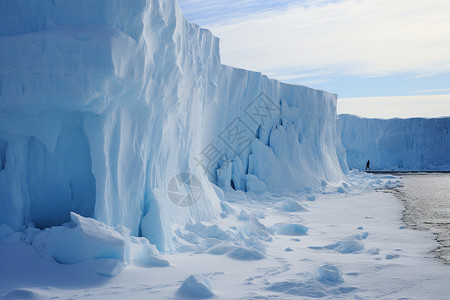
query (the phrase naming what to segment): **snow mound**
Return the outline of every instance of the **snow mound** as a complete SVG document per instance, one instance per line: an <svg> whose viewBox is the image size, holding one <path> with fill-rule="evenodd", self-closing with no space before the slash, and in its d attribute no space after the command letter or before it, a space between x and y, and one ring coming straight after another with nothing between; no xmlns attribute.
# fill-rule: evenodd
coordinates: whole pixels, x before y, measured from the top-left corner
<svg viewBox="0 0 450 300"><path fill-rule="evenodd" d="M341 298L345 298L345 294L355 290L357 288L343 285L344 281L341 270L332 264L326 264L317 269L317 274L301 273L298 275L303 278L300 280L288 280L280 282L271 283L267 288L269 290L284 293L301 297L316 298L322 298L331 296Z"/></svg>
<svg viewBox="0 0 450 300"><path fill-rule="evenodd" d="M306 235L309 229L303 225L297 224L277 223L272 228L275 234L290 236L299 236Z"/></svg>
<svg viewBox="0 0 450 300"><path fill-rule="evenodd" d="M147 239L130 236L129 230L121 226L113 228L91 218L85 218L74 213L71 214L72 221L61 226L57 226L42 230L31 227L27 228L24 232L12 232L4 226L0 227L0 232L4 237L0 239L0 245L6 241L10 235L19 235L18 240L25 244L33 246L36 251L42 256L50 256L57 262L61 264L78 264L84 262L89 262L98 274L111 277L116 276L130 263L143 267L159 267L168 266L169 262L161 256L155 245L150 244Z"/></svg>
<svg viewBox="0 0 450 300"><path fill-rule="evenodd" d="M365 246L363 240L365 240L369 234L370 233L364 232L362 233L356 234L343 239L335 243L322 247L309 247L309 248L317 250L322 250L326 249L329 250L333 250L339 253L344 254L359 253L363 250Z"/></svg>
<svg viewBox="0 0 450 300"><path fill-rule="evenodd" d="M239 260L246 261L260 260L265 258L265 255L258 251L259 250L245 248L243 247L237 247L229 252L228 252L227 256L233 259Z"/></svg>
<svg viewBox="0 0 450 300"><path fill-rule="evenodd" d="M184 281L179 289L178 289L176 294L178 299L206 299L214 297L214 293L208 278L206 275L192 275L185 279Z"/></svg>
<svg viewBox="0 0 450 300"><path fill-rule="evenodd" d="M344 282L344 280L342 276L342 272L340 269L333 265L329 264L325 264L318 269L318 280L322 282L324 282L328 284L335 284Z"/></svg>
<svg viewBox="0 0 450 300"><path fill-rule="evenodd" d="M255 216L250 216L249 220L246 223L242 228L242 232L246 234L247 237L256 237L263 240L268 241L272 240L272 233L266 226L259 222L258 218L254 217Z"/></svg>
<svg viewBox="0 0 450 300"><path fill-rule="evenodd" d="M214 238L220 240L230 240L231 238L231 234L225 230L221 228L220 227L220 226L215 224L213 225L206 225L200 222L193 224L186 224L185 229L193 233L199 237L204 238Z"/></svg>
<svg viewBox="0 0 450 300"><path fill-rule="evenodd" d="M385 257L386 260L391 260L401 257L401 255L397 254L387 254Z"/></svg>
<svg viewBox="0 0 450 300"><path fill-rule="evenodd" d="M102 223L94 219L82 217L74 213L70 213L72 221L64 226L52 227L39 234L45 235L45 251L49 253L58 262L64 264L71 264L80 262L91 259L114 259L118 262L122 262L126 260L126 253L125 253L127 242L125 238L118 232Z"/></svg>
<svg viewBox="0 0 450 300"><path fill-rule="evenodd" d="M371 169L378 170L403 171L437 170L450 171L450 137L449 133L450 123L450 118L443 118L425 119L421 118L401 119L391 119L387 120L362 118L350 115L340 115L339 120L341 127L341 139L346 151L348 167L352 169L364 169L367 161L371 160Z"/></svg>
<svg viewBox="0 0 450 300"><path fill-rule="evenodd" d="M45 298L36 293L35 292L24 289L16 289L1 297L0 298L2 300L15 300L19 299L23 300L32 299L43 299Z"/></svg>
<svg viewBox="0 0 450 300"><path fill-rule="evenodd" d="M130 252L131 262L136 265L142 267L165 267L170 265L168 261L161 256L155 245L150 244L148 240L144 238L130 237Z"/></svg>
<svg viewBox="0 0 450 300"><path fill-rule="evenodd" d="M180 252L208 253L212 255L226 255L230 258L237 260L259 260L265 258L266 247L262 241L272 241L272 237L273 233L263 224L259 220L254 214L248 215L248 219L243 226L239 227L233 226L227 229L221 227L217 225L208 225L201 223L191 224L187 224L184 229L180 228L175 230L178 246L176 250Z"/></svg>
<svg viewBox="0 0 450 300"><path fill-rule="evenodd" d="M237 246L228 244L226 245L221 245L214 247L211 248L208 252L209 254L216 255L223 255L228 253L233 250L237 248Z"/></svg>
<svg viewBox="0 0 450 300"><path fill-rule="evenodd" d="M292 199L286 199L279 202L274 206L277 210L289 212L293 212L306 211L306 209L300 204L296 201ZM312 201L316 198L314 197L315 198L310 201Z"/></svg>

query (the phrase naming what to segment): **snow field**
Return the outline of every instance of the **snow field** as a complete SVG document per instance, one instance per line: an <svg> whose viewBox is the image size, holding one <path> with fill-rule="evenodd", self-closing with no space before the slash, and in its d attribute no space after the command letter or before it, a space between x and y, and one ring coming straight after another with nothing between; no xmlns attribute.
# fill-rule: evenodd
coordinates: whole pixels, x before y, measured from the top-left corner
<svg viewBox="0 0 450 300"><path fill-rule="evenodd" d="M67 265L58 264L47 255L40 257L33 248L22 241L6 247L0 247L3 269L0 277L9 279L0 284L0 295L11 293L31 293L37 297L83 298L110 299L151 297L161 299L205 299L213 295L220 299L252 298L273 299L321 298L332 299L340 298L431 299L446 299L449 268L433 258L428 252L438 245L431 234L406 228L400 218L403 206L392 194L354 189L341 194L325 190L316 194L316 201L306 200L307 193L254 194L231 191L223 195L234 211L214 224L196 223L175 229L181 246L171 253L161 255L171 266L149 268L142 264L130 263L121 273L114 277L100 276L94 266L102 259ZM392 176L380 177L353 173L346 185L350 187L356 183L366 182L367 186L383 188L387 185L399 185L398 179ZM305 235L281 235L272 231L273 226L280 223L303 225L309 230ZM278 209L280 204L288 199L298 203L308 210L290 212ZM71 281L76 274L92 278L90 283L80 280ZM248 219L241 220L243 210L247 213ZM59 274L61 280L55 280L53 273ZM45 269L53 272L38 272ZM31 266L31 273L26 271Z"/></svg>

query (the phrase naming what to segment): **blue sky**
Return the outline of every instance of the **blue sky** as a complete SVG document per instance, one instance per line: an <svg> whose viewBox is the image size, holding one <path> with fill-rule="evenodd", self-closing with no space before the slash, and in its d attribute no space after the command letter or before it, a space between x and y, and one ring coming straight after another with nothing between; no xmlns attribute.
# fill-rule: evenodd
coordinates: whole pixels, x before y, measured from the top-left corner
<svg viewBox="0 0 450 300"><path fill-rule="evenodd" d="M432 116L450 116L450 1L396 0L350 0L332 1L310 0L293 1L289 0L225 0L221 1L193 0L178 0L187 20L209 29L221 39L221 54L223 63L234 66L262 72L285 82L300 84L337 93L343 108L345 103L354 103L356 98L366 103L379 101L380 107L370 114L362 108L360 115L385 117ZM404 115L397 110L386 112L386 103L398 101L404 105ZM411 97L413 104L408 105L407 96ZM429 97L429 95L447 95L438 97Z"/></svg>

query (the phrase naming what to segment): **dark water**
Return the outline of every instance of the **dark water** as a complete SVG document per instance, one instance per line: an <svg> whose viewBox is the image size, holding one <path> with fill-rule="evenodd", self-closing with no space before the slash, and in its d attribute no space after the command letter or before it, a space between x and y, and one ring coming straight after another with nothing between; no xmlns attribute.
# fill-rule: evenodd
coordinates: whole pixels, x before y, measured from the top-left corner
<svg viewBox="0 0 450 300"><path fill-rule="evenodd" d="M442 173L432 173L426 174L420 173L416 174L401 175L404 186L395 190L397 196L404 202L405 208L403 219L408 226L421 230L428 230L434 233L440 245L435 251L435 255L446 263L450 265L450 174Z"/></svg>

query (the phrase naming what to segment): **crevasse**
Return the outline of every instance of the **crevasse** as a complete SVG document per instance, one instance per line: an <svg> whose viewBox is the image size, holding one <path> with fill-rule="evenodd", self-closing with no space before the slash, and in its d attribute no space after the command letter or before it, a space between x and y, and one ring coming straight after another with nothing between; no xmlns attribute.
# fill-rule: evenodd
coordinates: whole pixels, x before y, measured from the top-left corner
<svg viewBox="0 0 450 300"><path fill-rule="evenodd" d="M143 235L162 250L173 247L172 227L190 222L212 220L221 214L221 192L216 184L225 190L231 188L257 192L285 190L315 189L327 182L340 182L347 169L336 118L336 95L300 86L284 84L258 73L225 66L220 63L219 40L208 31L186 21L176 0L103 0L89 1L67 0L13 0L0 2L0 221L16 230L31 222L41 228L59 225L70 220L70 211L110 224L127 226L133 235ZM201 182L201 199L190 207L180 207L170 201L167 189L171 179L182 171L192 174ZM208 161L207 169L200 166L212 148L221 153L220 158ZM247 135L238 138L232 134L243 131Z"/></svg>

